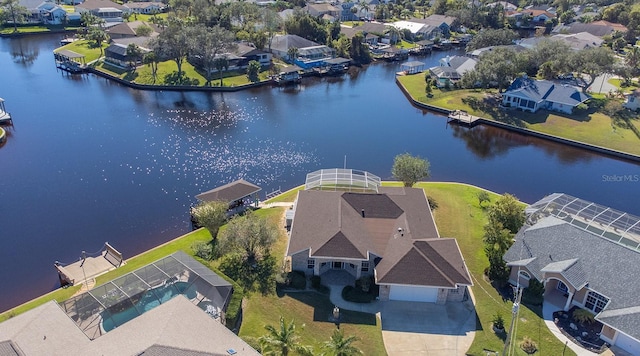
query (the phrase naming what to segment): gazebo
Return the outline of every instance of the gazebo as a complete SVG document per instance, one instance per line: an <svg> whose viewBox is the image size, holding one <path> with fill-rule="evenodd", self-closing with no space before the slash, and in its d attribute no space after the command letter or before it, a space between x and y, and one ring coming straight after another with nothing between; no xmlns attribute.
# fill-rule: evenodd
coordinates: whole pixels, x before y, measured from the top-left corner
<svg viewBox="0 0 640 356"><path fill-rule="evenodd" d="M421 72L425 69L424 68L425 63L418 61L411 61L401 64L401 70L405 72L405 74L416 74Z"/></svg>

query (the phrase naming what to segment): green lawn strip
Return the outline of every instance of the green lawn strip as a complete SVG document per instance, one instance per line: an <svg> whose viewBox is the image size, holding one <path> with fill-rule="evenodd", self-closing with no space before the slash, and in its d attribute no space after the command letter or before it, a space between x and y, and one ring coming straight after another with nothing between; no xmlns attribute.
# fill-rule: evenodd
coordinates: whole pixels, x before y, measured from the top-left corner
<svg viewBox="0 0 640 356"><path fill-rule="evenodd" d="M142 21L152 23L151 19L152 19L154 15L148 14L132 14L128 20L129 21ZM161 18L167 19L169 14L170 13L160 13L155 15L156 17Z"/></svg>
<svg viewBox="0 0 640 356"><path fill-rule="evenodd" d="M288 294L267 296L253 294L247 298L246 303L243 322L239 334L244 339L256 339L266 333L264 326L270 324L277 328L281 315L287 322L294 320L298 328L301 344L313 346L315 354L320 354L322 344L329 339L332 333L336 328L335 324L328 321L334 306L326 295L315 292L296 292ZM356 336L361 340L354 344L362 350L364 355L386 355L381 332L381 326L375 315L345 310L341 310L341 317L343 321L340 325L340 329L348 336ZM305 325L301 331L301 325Z"/></svg>
<svg viewBox="0 0 640 356"><path fill-rule="evenodd" d="M433 214L441 236L456 238L473 279L474 285L472 289L476 303L476 310L480 323L473 343L467 354L472 355L485 355L483 349L502 351L505 342L492 331L491 320L498 311L505 317L505 323L507 330L511 323L511 301L504 301L494 288L484 278L483 273L489 262L484 254L482 241L483 233L483 227L487 220L485 210L479 207L476 194L481 190L473 186L451 183L420 183L415 186L425 189L426 193L438 203L438 207ZM563 354L564 345L552 335L541 318L533 311L525 306L521 306L519 316L519 322L517 326L517 337L518 343L526 336L534 340L538 346L540 355L559 355ZM490 193L493 202L499 196L494 193ZM564 355L574 355L571 351L567 350Z"/></svg>
<svg viewBox="0 0 640 356"><path fill-rule="evenodd" d="M414 43L408 42L404 40L402 40L396 44L397 47L403 49L409 49L413 48L418 46Z"/></svg>
<svg viewBox="0 0 640 356"><path fill-rule="evenodd" d="M78 291L82 287L79 285L65 288L61 288L16 307L5 312L0 315L0 322L1 322L30 310L48 302L52 300L59 301L65 300L69 298Z"/></svg>
<svg viewBox="0 0 640 356"><path fill-rule="evenodd" d="M85 56L85 62L88 63L97 59L100 57L101 53L100 49L97 47L95 47L95 41L83 40L78 40L58 48L53 52L57 52L63 49L69 50ZM105 42L102 44L103 50L107 48L109 44Z"/></svg>
<svg viewBox="0 0 640 356"><path fill-rule="evenodd" d="M463 102L463 99L474 98L477 102L481 102L496 91L485 92L474 90L444 90L434 89L432 98L427 98L424 88L425 84L423 74L398 77L399 81L403 84L412 97L419 102L452 110L466 110L469 114L510 124L543 133L612 149L633 154L640 155L640 141L631 129L618 127L613 127L611 119L603 113L573 115L569 117L543 110L533 113L527 113L515 110L507 111L501 110L494 105L479 105L474 108L468 103Z"/></svg>
<svg viewBox="0 0 640 356"><path fill-rule="evenodd" d="M52 30L44 26L31 26L25 27L27 26L24 27L19 27L17 28L17 32L14 32L14 28L12 27L7 27L0 30L0 34L24 33L30 33L49 32Z"/></svg>
<svg viewBox="0 0 640 356"><path fill-rule="evenodd" d="M304 189L304 185L299 185L301 186L295 187L273 198L267 200L263 203L285 202L294 202L297 196L298 192L299 191Z"/></svg>

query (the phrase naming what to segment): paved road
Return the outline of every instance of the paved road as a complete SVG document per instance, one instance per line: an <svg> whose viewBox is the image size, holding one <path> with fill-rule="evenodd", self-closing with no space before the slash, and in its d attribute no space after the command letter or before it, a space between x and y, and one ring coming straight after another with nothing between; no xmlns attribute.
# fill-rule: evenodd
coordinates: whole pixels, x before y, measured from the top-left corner
<svg viewBox="0 0 640 356"><path fill-rule="evenodd" d="M590 91L594 93L605 93L614 92L618 89L607 81L615 76L611 74L604 74L599 76L590 87Z"/></svg>

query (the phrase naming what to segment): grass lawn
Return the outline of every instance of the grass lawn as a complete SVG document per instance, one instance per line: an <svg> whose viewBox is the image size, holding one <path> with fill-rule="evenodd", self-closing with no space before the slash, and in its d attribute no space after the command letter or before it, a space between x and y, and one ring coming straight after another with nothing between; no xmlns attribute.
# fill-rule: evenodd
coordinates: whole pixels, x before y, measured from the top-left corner
<svg viewBox="0 0 640 356"><path fill-rule="evenodd" d="M154 16L150 14L133 14L129 19L129 21L140 21L151 22L151 18ZM161 18L167 19L169 14L167 13L160 13L155 15L156 17Z"/></svg>
<svg viewBox="0 0 640 356"><path fill-rule="evenodd" d="M194 255L191 249L192 244L197 241L209 241L211 237L210 233L205 229L199 229L171 241L130 259L128 259L126 264L117 269L96 278L96 285L103 284L116 278L168 255L179 250L183 251L190 255ZM40 297L0 314L0 322L27 311L52 300L59 302L66 300L75 294L81 288L81 284L66 288L62 288Z"/></svg>
<svg viewBox="0 0 640 356"><path fill-rule="evenodd" d="M24 27L18 27L17 29L17 33L30 33L47 32L52 31L48 28L43 26L26 26ZM7 27L0 29L0 34L10 34L15 33L13 27Z"/></svg>
<svg viewBox="0 0 640 356"><path fill-rule="evenodd" d="M505 319L506 329L510 327L512 302L503 300L494 288L483 277L483 271L489 264L482 247L483 227L487 220L485 210L478 205L477 193L481 189L471 186L452 183L420 183L416 186L425 189L427 195L435 199L439 206L435 211L434 216L440 235L444 237L456 237L472 277L474 285L472 289L475 299L479 323L474 342L467 354L472 355L485 355L484 349L499 351L503 350L504 342L491 329L491 318L499 311ZM539 351L536 355L563 355L564 344L559 341L553 336L539 316L541 312L540 307L536 311L522 305L519 315L520 320L517 326L517 339L519 343L526 335L537 343ZM574 355L571 350L567 349L564 355ZM491 198L494 202L498 195L491 193ZM516 347L520 354L525 355L520 349Z"/></svg>
<svg viewBox="0 0 640 356"><path fill-rule="evenodd" d="M125 80L139 84L152 85L171 85L168 77L177 71L177 64L173 61L166 61L158 64L158 70L155 81L150 67L146 65L141 65L133 72L103 62L96 65L95 69L119 78ZM223 86L230 87L245 85L251 83L245 73L232 72L228 72L223 74ZM182 69L185 78L192 80L197 80L197 86L204 86L207 80L188 62L184 61L182 65ZM214 74L214 78L211 83L212 86L220 86L220 79L218 74ZM259 73L259 79L262 81L268 79L269 74L266 70Z"/></svg>
<svg viewBox="0 0 640 356"><path fill-rule="evenodd" d="M408 42L404 40L399 41L401 42L396 43L396 47L403 49L409 49L413 48L417 46L415 43Z"/></svg>
<svg viewBox="0 0 640 356"><path fill-rule="evenodd" d="M92 61L96 60L100 57L101 53L100 48L96 46L94 41L84 40L78 40L61 47L57 48L54 52L64 49L72 51L81 54L85 56L85 62L88 63ZM103 50L108 47L108 43L104 42L103 41L102 46Z"/></svg>
<svg viewBox="0 0 640 356"><path fill-rule="evenodd" d="M487 118L536 131L569 139L583 142L633 154L640 155L640 139L631 129L614 126L610 118L601 112L579 114L568 116L543 110L536 113L528 113L514 110L506 111L499 109L497 101L493 96L497 91L463 90L444 90L434 89L432 97L428 98L424 90L425 84L423 73L409 76L400 76L399 80L417 101L453 110L458 109L464 110L473 115ZM634 123L636 127L640 125L640 121L636 118Z"/></svg>

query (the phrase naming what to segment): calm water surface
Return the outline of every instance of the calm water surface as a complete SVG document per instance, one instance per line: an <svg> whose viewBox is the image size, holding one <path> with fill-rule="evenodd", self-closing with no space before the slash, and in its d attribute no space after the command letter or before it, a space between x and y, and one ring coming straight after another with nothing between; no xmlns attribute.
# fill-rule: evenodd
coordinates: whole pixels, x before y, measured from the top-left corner
<svg viewBox="0 0 640 356"><path fill-rule="evenodd" d="M188 209L197 193L242 177L263 186L263 191L284 190L303 183L306 172L322 168L342 167L346 155L348 168L364 169L388 180L394 155L407 152L430 159L433 180L467 182L499 192L511 192L530 203L552 192L564 192L640 215L640 182L611 183L603 181L603 175L640 175L639 165L496 129L480 127L470 130L446 125L446 118L411 107L393 80L399 64L374 65L341 78L311 80L294 89L263 88L235 93L212 93L144 92L126 88L92 76L69 76L56 71L52 54L60 37L48 36L22 39L0 39L0 92L16 122L0 154L0 278L5 284L0 290L0 311L58 287L53 261L70 262L77 260L82 250L94 252L107 240L129 257L189 231ZM431 67L446 53L438 52L432 57L422 58Z"/></svg>

